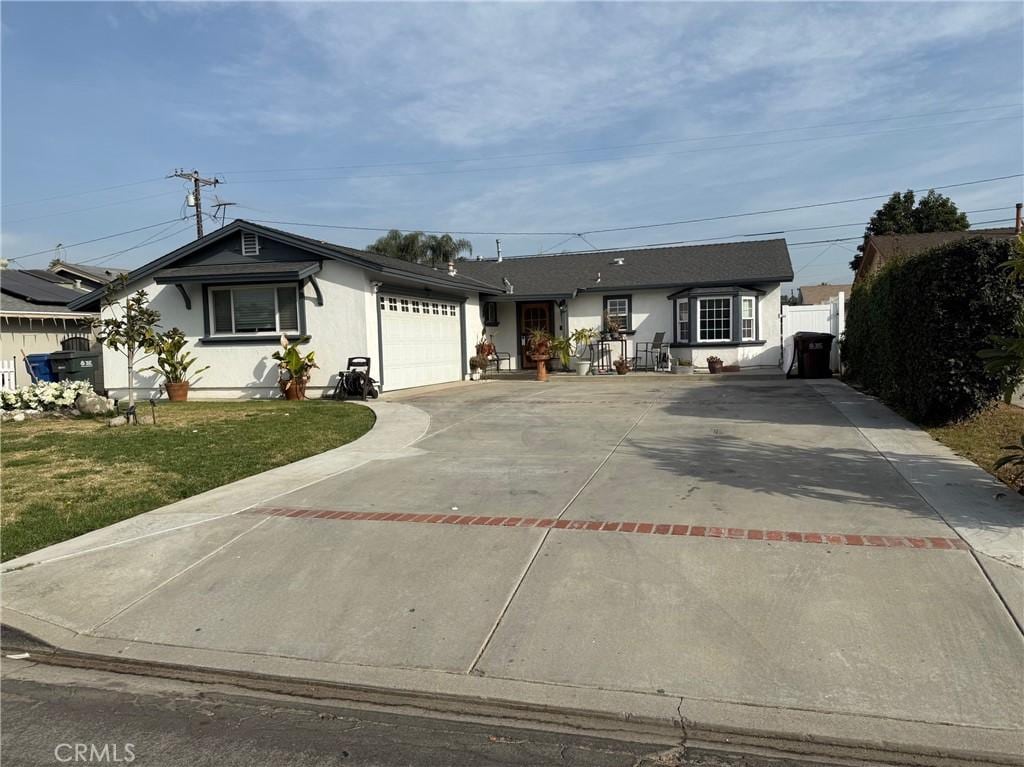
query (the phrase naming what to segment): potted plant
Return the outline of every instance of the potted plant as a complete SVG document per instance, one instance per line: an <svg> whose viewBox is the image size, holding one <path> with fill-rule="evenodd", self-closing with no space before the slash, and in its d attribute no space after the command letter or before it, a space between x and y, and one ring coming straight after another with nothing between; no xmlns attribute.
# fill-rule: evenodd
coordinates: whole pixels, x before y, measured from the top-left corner
<svg viewBox="0 0 1024 767"><path fill-rule="evenodd" d="M471 374L471 380L480 380L487 366L488 362L487 357L480 354L478 354L469 359L469 363Z"/></svg>
<svg viewBox="0 0 1024 767"><path fill-rule="evenodd" d="M556 336L551 341L550 348L553 354L557 355L564 370L569 370L572 360L573 348L571 340L563 336Z"/></svg>
<svg viewBox="0 0 1024 767"><path fill-rule="evenodd" d="M142 370L160 373L164 376L163 386L170 402L187 401L191 380L210 368L208 366L190 372L190 368L198 361L191 353L183 350L187 340L182 330L176 327L165 333L158 334L152 347L157 357L156 364Z"/></svg>
<svg viewBox="0 0 1024 767"><path fill-rule="evenodd" d="M618 358L620 359L614 361L613 365L618 375L624 375L628 373L630 369L628 361L622 357Z"/></svg>
<svg viewBox="0 0 1024 767"><path fill-rule="evenodd" d="M544 330L539 330L535 329L530 332L530 337L528 343L528 351L531 358L537 365L537 380L542 382L547 381L547 370L546 365L547 361L551 359L551 348L552 338L551 334Z"/></svg>
<svg viewBox="0 0 1024 767"><path fill-rule="evenodd" d="M692 360L683 358L673 359L672 372L676 374L693 374L693 365Z"/></svg>
<svg viewBox="0 0 1024 767"><path fill-rule="evenodd" d="M606 331L610 339L617 340L621 338L621 326L616 317L609 315L606 310L602 315L603 320Z"/></svg>
<svg viewBox="0 0 1024 767"><path fill-rule="evenodd" d="M300 400L305 399L305 390L313 369L319 367L315 362L315 352L304 354L299 350L299 345L309 341L310 336L304 336L293 343L289 342L286 336L282 334L280 341L282 350L274 353L271 357L278 361L279 373L278 385L285 398L289 400Z"/></svg>
<svg viewBox="0 0 1024 767"><path fill-rule="evenodd" d="M475 348L477 356L488 358L495 354L496 348L493 342L493 336L489 336L484 332L482 332L481 337Z"/></svg>
<svg viewBox="0 0 1024 767"><path fill-rule="evenodd" d="M714 374L721 373L724 365L723 360L716 356L708 356L707 362L709 373Z"/></svg>
<svg viewBox="0 0 1024 767"><path fill-rule="evenodd" d="M571 334L570 339L573 346L576 357L576 369L577 375L584 376L589 373L592 363L591 359L583 359L582 354L586 353L590 354L590 347L599 338L599 333L597 329L591 328L579 328Z"/></svg>

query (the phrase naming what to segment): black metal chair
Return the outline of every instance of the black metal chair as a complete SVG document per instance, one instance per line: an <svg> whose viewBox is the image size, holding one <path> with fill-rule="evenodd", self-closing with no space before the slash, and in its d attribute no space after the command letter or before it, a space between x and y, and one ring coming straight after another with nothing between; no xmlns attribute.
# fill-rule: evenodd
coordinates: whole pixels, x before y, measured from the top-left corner
<svg viewBox="0 0 1024 767"><path fill-rule="evenodd" d="M666 332L656 332L651 342L641 342L636 344L633 360L634 369L641 369L640 360L642 356L645 361L642 369L656 371L666 364L668 355L668 345L664 340Z"/></svg>

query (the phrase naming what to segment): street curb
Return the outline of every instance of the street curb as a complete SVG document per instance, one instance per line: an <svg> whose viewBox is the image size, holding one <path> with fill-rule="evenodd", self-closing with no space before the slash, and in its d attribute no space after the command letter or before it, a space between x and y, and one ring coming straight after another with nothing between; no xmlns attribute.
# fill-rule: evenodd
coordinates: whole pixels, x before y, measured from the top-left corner
<svg viewBox="0 0 1024 767"><path fill-rule="evenodd" d="M2 628L4 654L28 653L32 662L209 684L225 684L253 692L286 695L330 704L372 706L401 713L502 722L506 726L564 729L612 739L651 742L712 750L749 749L761 755L844 764L851 762L922 767L962 767L982 765L1024 765L1021 731L889 719L858 715L763 707L741 703L690 699L639 692L573 687L415 669L388 669L238 653L152 645L86 636L7 608Z"/></svg>

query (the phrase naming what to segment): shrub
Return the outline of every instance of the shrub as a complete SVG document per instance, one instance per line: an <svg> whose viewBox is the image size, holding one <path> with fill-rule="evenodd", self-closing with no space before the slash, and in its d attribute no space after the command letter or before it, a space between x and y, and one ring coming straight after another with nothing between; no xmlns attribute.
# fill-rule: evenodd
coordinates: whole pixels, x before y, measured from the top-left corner
<svg viewBox="0 0 1024 767"><path fill-rule="evenodd" d="M974 237L893 261L852 291L842 351L850 376L919 423L936 424L968 417L992 401L1009 382L1004 375L987 372L977 352L990 345L990 335L1010 335L1024 297L1024 284L1020 279L1008 280L1004 264L1012 255L1010 243Z"/></svg>
<svg viewBox="0 0 1024 767"><path fill-rule="evenodd" d="M14 391L3 391L0 399L4 410L46 410L69 409L73 407L79 395L84 392L92 392L92 384L87 381L40 382L20 387Z"/></svg>

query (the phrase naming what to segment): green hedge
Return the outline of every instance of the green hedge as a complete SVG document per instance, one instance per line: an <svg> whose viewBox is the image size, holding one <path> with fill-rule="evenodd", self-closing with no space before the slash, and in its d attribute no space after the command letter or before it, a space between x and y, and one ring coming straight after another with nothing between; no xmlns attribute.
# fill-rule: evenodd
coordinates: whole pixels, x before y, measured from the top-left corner
<svg viewBox="0 0 1024 767"><path fill-rule="evenodd" d="M912 256L893 260L852 292L842 344L843 358L851 377L919 423L938 424L971 416L998 396L1005 382L985 372L978 351L989 346L989 335L1010 335L1024 298L1024 283L1011 279L1003 266L1012 256L1012 243L973 237Z"/></svg>

